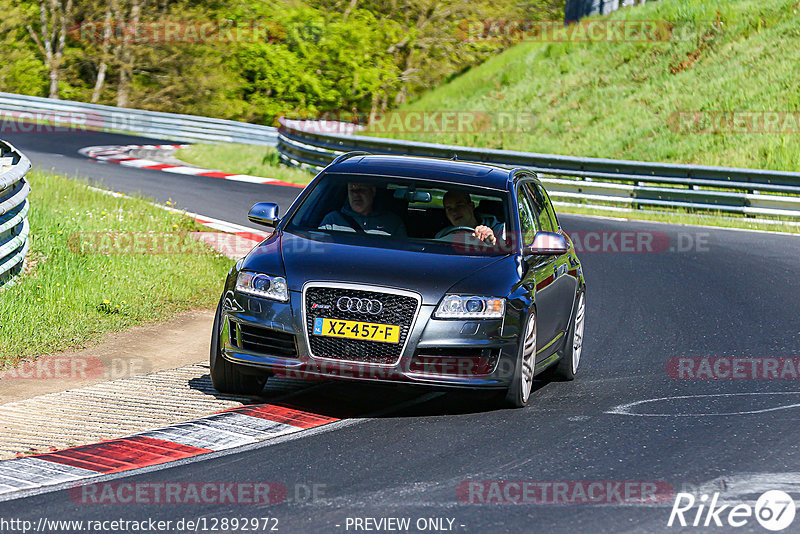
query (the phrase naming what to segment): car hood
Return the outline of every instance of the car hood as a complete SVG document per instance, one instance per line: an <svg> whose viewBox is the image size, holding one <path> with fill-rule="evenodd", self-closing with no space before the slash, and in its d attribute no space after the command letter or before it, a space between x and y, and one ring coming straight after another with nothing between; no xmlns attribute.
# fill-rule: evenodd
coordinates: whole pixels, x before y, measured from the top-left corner
<svg viewBox="0 0 800 534"><path fill-rule="evenodd" d="M301 291L305 281L336 281L380 285L417 291L423 296L423 304L436 304L447 291L463 280L467 281L479 271L502 260L508 256L473 256L410 251L316 240L290 233L281 233L280 245L289 291ZM259 271L273 267L274 255L259 251L248 258L246 268ZM500 276L487 276L484 290L489 289ZM268 245L265 243L261 245L274 250L274 241ZM501 283L505 287L504 294L508 291L508 286Z"/></svg>

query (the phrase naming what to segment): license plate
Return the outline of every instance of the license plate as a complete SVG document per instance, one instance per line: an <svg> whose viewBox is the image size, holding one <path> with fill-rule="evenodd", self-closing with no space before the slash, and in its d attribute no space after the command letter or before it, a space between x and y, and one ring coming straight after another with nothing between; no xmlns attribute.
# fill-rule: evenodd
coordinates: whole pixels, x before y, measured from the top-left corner
<svg viewBox="0 0 800 534"><path fill-rule="evenodd" d="M399 343L400 326L394 325L372 323L324 318L315 318L313 333L315 335L383 342L390 343Z"/></svg>

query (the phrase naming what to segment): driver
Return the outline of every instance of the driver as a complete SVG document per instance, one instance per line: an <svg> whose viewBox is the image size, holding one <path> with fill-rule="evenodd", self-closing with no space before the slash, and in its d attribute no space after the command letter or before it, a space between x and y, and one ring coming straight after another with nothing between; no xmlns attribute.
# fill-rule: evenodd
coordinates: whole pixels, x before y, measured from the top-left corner
<svg viewBox="0 0 800 534"><path fill-rule="evenodd" d="M320 224L319 229L345 231L357 231L356 227L367 233L373 234L390 235L402 238L406 237L406 230L402 221L396 214L387 211L373 210L373 204L376 193L376 186L364 183L351 182L347 183L347 203L339 210L330 212L325 216Z"/></svg>
<svg viewBox="0 0 800 534"><path fill-rule="evenodd" d="M466 192L456 191L448 191L443 198L443 203L446 215L451 225L444 228L436 234L435 239L441 238L459 227L467 227L474 228L472 236L490 245L495 245L498 237L505 238L505 224L501 222L493 215L475 213L475 207L470 197Z"/></svg>

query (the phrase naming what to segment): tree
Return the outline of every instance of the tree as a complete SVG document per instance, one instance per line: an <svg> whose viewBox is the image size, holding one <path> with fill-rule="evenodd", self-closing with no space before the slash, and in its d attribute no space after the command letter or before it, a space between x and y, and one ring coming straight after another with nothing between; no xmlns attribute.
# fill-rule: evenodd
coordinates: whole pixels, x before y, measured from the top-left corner
<svg viewBox="0 0 800 534"><path fill-rule="evenodd" d="M134 107L270 123L281 114L314 115L332 112L346 118L377 114L405 101L481 61L510 43L472 42L459 36L459 24L467 20L514 18L519 0L259 0L43 0L12 0L0 23L0 51L7 67L0 71L0 87L20 92ZM271 27L267 36L251 31L249 36L208 41L187 39L147 39L151 28L161 29L171 21L189 32L197 22L244 27L254 23ZM558 0L526 0L527 4L554 2ZM144 34L135 32L140 24Z"/></svg>
<svg viewBox="0 0 800 534"><path fill-rule="evenodd" d="M373 14L376 18L395 22L402 30L395 35L385 35L385 53L391 57L398 69L397 77L386 82L394 87L390 98L386 91L371 105L371 114L404 103L412 96L435 85L448 76L478 63L507 44L495 42L487 43L472 43L460 36L459 25L476 20L519 18L520 12L514 1L466 0L361 0L357 5L359 11L366 11ZM326 12L339 13L344 9L345 19L356 6L356 2L350 2L345 9L344 4L347 0L309 0L311 4Z"/></svg>
<svg viewBox="0 0 800 534"><path fill-rule="evenodd" d="M36 45L30 38L26 26L31 18L30 14L32 6L12 4L4 9L3 14L0 18L0 56L3 60L0 70L0 91L45 96L47 73L43 60Z"/></svg>
<svg viewBox="0 0 800 534"><path fill-rule="evenodd" d="M63 55L66 44L67 32L72 22L72 16L73 0L44 0L39 2L39 13L38 28L34 28L33 23L26 26L31 37L37 46L44 59L48 71L49 85L49 98L59 99L59 83L61 72Z"/></svg>
<svg viewBox="0 0 800 534"><path fill-rule="evenodd" d="M112 2L112 6L116 21L123 21L129 25L129 30L124 32L124 36L115 49L115 57L117 61L119 73L118 78L116 106L121 107L128 107L135 60L133 50L135 45L134 40L135 31L140 22L143 8L148 0L124 0L120 2Z"/></svg>
<svg viewBox="0 0 800 534"><path fill-rule="evenodd" d="M92 103L98 102L104 86L108 65L110 58L110 51L112 31L112 12L116 5L116 1L112 0L106 6L104 19L102 40L98 70L91 98Z"/></svg>

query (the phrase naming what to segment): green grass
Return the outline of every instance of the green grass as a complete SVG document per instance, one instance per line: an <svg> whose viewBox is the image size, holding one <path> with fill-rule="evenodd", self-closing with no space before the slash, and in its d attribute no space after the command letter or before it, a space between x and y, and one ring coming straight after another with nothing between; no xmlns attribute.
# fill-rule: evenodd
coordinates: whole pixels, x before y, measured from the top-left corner
<svg viewBox="0 0 800 534"><path fill-rule="evenodd" d="M797 85L800 60L800 7L797 0L730 0L665 0L614 12L610 19L669 20L681 31L682 38L663 42L635 43L521 43L404 106L401 110L436 111L440 110L502 112L513 117L532 112L534 126L502 131L493 124L482 133L410 133L390 135L421 141L580 156L800 171L800 134L736 134L680 132L670 128L670 116L679 111L729 112L734 111L800 111L800 92ZM695 51L698 57L687 68L672 72ZM718 15L722 25L714 25Z"/></svg>
<svg viewBox="0 0 800 534"><path fill-rule="evenodd" d="M314 177L309 172L285 166L279 163L277 150L273 147L235 144L197 144L176 151L176 157L181 160L201 167L219 170L226 172L271 178L293 183L306 184Z"/></svg>
<svg viewBox="0 0 800 534"><path fill-rule="evenodd" d="M81 182L50 174L31 172L28 177L32 190L30 197L30 272L0 291L0 367L20 359L85 346L99 339L102 333L122 330L134 325L164 321L184 310L212 308L216 305L223 280L232 262L191 238L185 237L187 231L203 230L191 218L157 208L144 199L118 198L89 189ZM141 253L123 253L108 246L107 232L124 232L126 236L167 235L165 243L174 253L147 253L144 246L136 247Z"/></svg>

